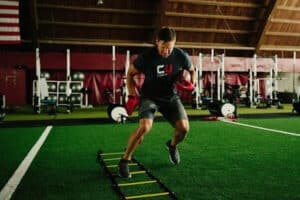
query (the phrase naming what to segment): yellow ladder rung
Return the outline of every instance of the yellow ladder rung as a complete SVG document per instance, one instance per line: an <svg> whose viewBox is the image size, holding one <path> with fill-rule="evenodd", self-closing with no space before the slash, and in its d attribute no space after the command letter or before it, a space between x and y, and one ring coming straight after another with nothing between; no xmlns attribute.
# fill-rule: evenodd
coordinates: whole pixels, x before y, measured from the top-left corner
<svg viewBox="0 0 300 200"><path fill-rule="evenodd" d="M103 161L107 161L120 160L122 158L106 158L108 159L103 159Z"/></svg>
<svg viewBox="0 0 300 200"><path fill-rule="evenodd" d="M107 168L111 168L118 167L118 165L108 165ZM128 166L137 166L137 163L129 163Z"/></svg>
<svg viewBox="0 0 300 200"><path fill-rule="evenodd" d="M123 152L113 152L109 153L101 153L100 155L104 156L109 155L121 155L125 153Z"/></svg>
<svg viewBox="0 0 300 200"><path fill-rule="evenodd" d="M156 180L152 180L150 181L141 181L137 182L125 183L121 183L117 185L120 187L129 186L138 185L147 184L154 183L158 182Z"/></svg>
<svg viewBox="0 0 300 200"><path fill-rule="evenodd" d="M142 174L143 174L147 172L144 170L140 171L136 171L130 172L131 175ZM111 174L114 176L119 176L119 174Z"/></svg>
<svg viewBox="0 0 300 200"><path fill-rule="evenodd" d="M140 170L142 171L134 171L129 173L133 175L138 174L143 174L147 172L144 170Z"/></svg>
<svg viewBox="0 0 300 200"><path fill-rule="evenodd" d="M129 199L133 199L144 198L153 197L162 196L169 195L169 192L162 192L160 193L154 193L141 195L129 196L125 197L126 200Z"/></svg>

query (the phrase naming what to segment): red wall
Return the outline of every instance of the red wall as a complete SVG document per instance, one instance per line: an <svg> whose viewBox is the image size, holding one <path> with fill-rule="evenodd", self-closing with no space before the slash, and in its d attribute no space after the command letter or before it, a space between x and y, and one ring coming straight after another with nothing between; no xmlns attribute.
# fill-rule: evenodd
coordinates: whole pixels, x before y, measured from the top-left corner
<svg viewBox="0 0 300 200"><path fill-rule="evenodd" d="M112 58L111 54L91 53L85 53L87 54L79 53L72 53L71 51L70 56L71 70L112 70ZM35 52L25 52L27 53L21 52L0 52L0 61L1 59L0 67L10 67L18 65L26 66L30 69L35 69ZM40 52L41 67L42 71L43 69L50 70L48 69L66 70L66 52L50 52L46 53ZM126 54L116 54L115 69L117 70L124 70L126 58ZM134 59L135 56L131 56L131 60Z"/></svg>
<svg viewBox="0 0 300 200"><path fill-rule="evenodd" d="M35 72L35 52L0 52L0 91L6 95L7 99L7 105L14 105L16 106L30 103L32 92L32 82ZM70 57L71 61L71 72L77 71L81 71L86 74L86 78L84 81L84 86L92 89L93 93L89 95L90 103L96 105L104 103L105 101L103 94L106 89L112 90L112 70L113 66L111 54L91 53L71 53ZM46 52L40 51L41 66L41 70L50 72L53 80L65 80L66 64L66 52ZM237 71L246 71L251 64L251 58L225 58L225 68L227 72L232 70ZM125 51L124 54L116 54L116 59L115 66L117 78L116 82L117 90L122 86L122 78L124 72L126 57ZM278 67L279 71L289 72L293 71L293 59L278 59ZM259 64L258 71L268 71L268 64L266 64L264 68L264 62ZM297 59L295 69L296 72L300 72L300 59ZM192 60L195 66L197 63L198 57L192 56ZM16 69L15 66L22 66L24 69ZM132 62L136 55L134 55L130 58ZM189 94L185 99L187 100L191 98ZM209 65L203 67L204 70L211 70L206 69ZM186 94L181 93L184 97Z"/></svg>
<svg viewBox="0 0 300 200"><path fill-rule="evenodd" d="M26 100L27 96L26 97L27 92L26 83L26 71L22 69L8 68L0 68L0 92L1 94L5 94L6 100L6 105L9 106L22 106L26 104Z"/></svg>
<svg viewBox="0 0 300 200"><path fill-rule="evenodd" d="M0 52L0 92L6 95L6 101L8 106L20 106L31 103L32 87L32 81L35 76L35 52ZM112 90L112 66L113 66L111 54L89 53L85 54L79 53L71 53L70 59L71 65L71 73L75 71L82 71L87 75L83 85L92 89L93 93L89 95L89 102L94 105L98 105L104 103L105 101L103 94L105 89ZM41 67L41 71L46 71L50 72L52 80L65 80L66 74L66 52L50 52L46 53L40 52ZM117 70L116 75L117 80L116 83L118 89L122 84L122 79L125 67L126 55L117 54L116 56L115 69ZM16 69L17 66L22 66L22 69ZM133 55L131 59L135 58Z"/></svg>

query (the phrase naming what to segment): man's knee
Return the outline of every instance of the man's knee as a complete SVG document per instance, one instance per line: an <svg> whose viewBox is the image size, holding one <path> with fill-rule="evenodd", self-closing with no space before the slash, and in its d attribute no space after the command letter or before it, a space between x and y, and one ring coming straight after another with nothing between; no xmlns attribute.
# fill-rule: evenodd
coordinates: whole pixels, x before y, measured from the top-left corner
<svg viewBox="0 0 300 200"><path fill-rule="evenodd" d="M150 131L152 127L152 120L150 119L141 119L140 121L139 128L139 132L143 135Z"/></svg>
<svg viewBox="0 0 300 200"><path fill-rule="evenodd" d="M186 134L189 132L189 124L187 120L181 120L176 123L176 128L179 133L180 131L180 133L185 135Z"/></svg>

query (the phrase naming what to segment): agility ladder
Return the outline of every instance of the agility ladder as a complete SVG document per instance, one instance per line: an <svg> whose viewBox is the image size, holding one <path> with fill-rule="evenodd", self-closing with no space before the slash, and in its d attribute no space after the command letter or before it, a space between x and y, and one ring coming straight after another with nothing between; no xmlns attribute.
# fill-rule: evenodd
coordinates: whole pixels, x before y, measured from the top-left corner
<svg viewBox="0 0 300 200"><path fill-rule="evenodd" d="M121 200L138 199L144 198L155 197L168 196L170 199L177 200L177 198L173 192L164 184L157 178L138 161L134 158L132 158L132 160L129 164L129 166L136 166L140 169L139 170L131 172L131 175L144 174L146 174L149 179L149 180L140 181L134 182L122 183L118 183L117 177L118 179L119 177L118 173L113 173L111 169L118 168L118 163L116 164L108 164L107 162L115 161L119 161L122 157L111 157L114 156L122 155L125 153L123 152L119 152L103 153L100 149L97 154L97 161L103 166L105 173L110 179L112 183L112 187L116 192L119 196ZM121 189L123 187L132 186L143 185L146 184L158 184L161 189L164 191L161 192L155 193L151 193L129 196L125 196L127 195L123 193Z"/></svg>

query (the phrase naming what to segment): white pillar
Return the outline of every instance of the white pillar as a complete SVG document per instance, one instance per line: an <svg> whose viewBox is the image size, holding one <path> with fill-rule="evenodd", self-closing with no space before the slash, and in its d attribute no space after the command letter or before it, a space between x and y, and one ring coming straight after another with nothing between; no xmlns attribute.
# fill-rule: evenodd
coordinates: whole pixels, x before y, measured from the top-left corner
<svg viewBox="0 0 300 200"><path fill-rule="evenodd" d="M222 60L221 58L222 63L221 68L221 88L222 86L221 95L221 99L223 102L223 98L225 91L225 55L223 52L222 56Z"/></svg>
<svg viewBox="0 0 300 200"><path fill-rule="evenodd" d="M126 85L126 79L129 67L130 67L130 51L128 50L126 51L126 55L125 70L125 76L123 82L124 80L125 86L125 95L124 93L125 97L125 102L123 103L127 102L128 98L128 89Z"/></svg>
<svg viewBox="0 0 300 200"><path fill-rule="evenodd" d="M71 80L71 76L70 73L71 75L70 68L70 51L68 48L66 51L66 95L68 98L71 94L72 93L70 85L71 83L70 84Z"/></svg>
<svg viewBox="0 0 300 200"><path fill-rule="evenodd" d="M116 56L115 53L115 46L112 46L112 66L113 70L112 68L113 73L112 80L113 78L112 82L113 80L113 102L115 105L116 101L115 103L116 91L116 82L115 67Z"/></svg>
<svg viewBox="0 0 300 200"><path fill-rule="evenodd" d="M277 100L278 84L278 57L279 56L275 55L274 66L274 99Z"/></svg>
<svg viewBox="0 0 300 200"><path fill-rule="evenodd" d="M40 87L41 71L40 59L39 52L39 48L36 48L36 75L37 79L36 84L36 95L38 99L38 107L42 106L41 105L40 98L40 92L41 94Z"/></svg>

